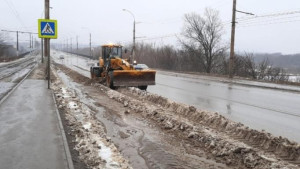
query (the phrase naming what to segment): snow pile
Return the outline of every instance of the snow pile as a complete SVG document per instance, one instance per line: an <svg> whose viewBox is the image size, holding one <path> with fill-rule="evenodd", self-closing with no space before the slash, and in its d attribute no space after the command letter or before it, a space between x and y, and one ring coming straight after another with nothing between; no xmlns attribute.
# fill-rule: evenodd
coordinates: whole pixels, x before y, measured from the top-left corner
<svg viewBox="0 0 300 169"><path fill-rule="evenodd" d="M223 132L240 140L242 140L252 146L261 148L266 151L275 153L279 157L291 161L300 161L300 146L297 142L292 142L285 138L272 136L271 134L264 131L259 131L251 129L243 125L244 124L234 122L217 113L210 112L197 110L195 107L182 104L174 102L168 99L158 95L149 93L145 91L140 90L136 88L129 88L129 92L134 95L140 99L146 100L159 105L166 109L167 109L179 116L183 117L196 124L200 124L214 129L220 132Z"/></svg>
<svg viewBox="0 0 300 169"><path fill-rule="evenodd" d="M295 165L299 160L300 149L298 144L290 142L286 139L273 137L269 133L261 132L247 128L243 124L233 122L216 113L198 110L194 107L174 102L166 98L140 90L136 88L122 89L118 91L111 90L101 85L96 85L102 90L111 98L125 105L136 113L140 113L145 117L153 120L165 130L180 131L188 138L200 142L204 149L218 159L229 165L238 166L243 166L247 168L275 168L274 166L281 168L289 168L293 169L299 167Z"/></svg>

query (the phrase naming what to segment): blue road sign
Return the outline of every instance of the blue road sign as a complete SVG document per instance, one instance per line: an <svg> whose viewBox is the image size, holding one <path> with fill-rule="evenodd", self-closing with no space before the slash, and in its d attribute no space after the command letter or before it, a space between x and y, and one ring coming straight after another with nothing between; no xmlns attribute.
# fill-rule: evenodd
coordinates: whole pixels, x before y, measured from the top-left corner
<svg viewBox="0 0 300 169"><path fill-rule="evenodd" d="M49 20L43 19L39 19L38 22L39 26L38 31L40 39L41 38L49 38L56 39L57 37L57 21L55 20Z"/></svg>

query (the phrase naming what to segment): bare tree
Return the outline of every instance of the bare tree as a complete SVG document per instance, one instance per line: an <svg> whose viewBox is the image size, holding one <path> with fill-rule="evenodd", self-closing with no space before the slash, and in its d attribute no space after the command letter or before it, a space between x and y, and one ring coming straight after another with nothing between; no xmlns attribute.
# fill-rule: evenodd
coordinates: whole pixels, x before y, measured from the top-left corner
<svg viewBox="0 0 300 169"><path fill-rule="evenodd" d="M218 11L208 8L205 11L203 17L195 13L186 14L184 18L185 20L185 26L182 34L188 41L180 40L186 50L195 54L199 59L199 63L200 65L206 73L212 73L213 69L220 65L221 60L219 58L225 55L225 50L226 52L227 47L223 46L221 42L221 38L223 31L222 23L221 22Z"/></svg>
<svg viewBox="0 0 300 169"><path fill-rule="evenodd" d="M259 71L258 75L258 79L264 79L266 76L268 69L269 66L270 68L270 63L267 57L266 59L264 59L260 64L259 62L258 69L258 73Z"/></svg>
<svg viewBox="0 0 300 169"><path fill-rule="evenodd" d="M246 53L245 61L244 61L246 69L247 74L253 79L256 79L257 77L257 69L254 61L253 54L253 53L250 54Z"/></svg>
<svg viewBox="0 0 300 169"><path fill-rule="evenodd" d="M239 76L244 77L249 77L253 79L257 79L257 70L255 62L254 63L253 53L245 53L245 55L243 56L238 56L238 54L235 58L235 63L236 63L234 68L236 69L233 69L238 71L233 72Z"/></svg>

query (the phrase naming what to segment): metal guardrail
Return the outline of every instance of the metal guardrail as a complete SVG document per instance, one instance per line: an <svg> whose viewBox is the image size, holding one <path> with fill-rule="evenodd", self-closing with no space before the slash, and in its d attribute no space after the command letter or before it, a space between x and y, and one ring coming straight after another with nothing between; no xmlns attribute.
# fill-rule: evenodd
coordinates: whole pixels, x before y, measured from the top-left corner
<svg viewBox="0 0 300 169"><path fill-rule="evenodd" d="M81 56L86 57L90 59L95 59L94 56L87 55L73 52L62 51L66 53L67 53Z"/></svg>

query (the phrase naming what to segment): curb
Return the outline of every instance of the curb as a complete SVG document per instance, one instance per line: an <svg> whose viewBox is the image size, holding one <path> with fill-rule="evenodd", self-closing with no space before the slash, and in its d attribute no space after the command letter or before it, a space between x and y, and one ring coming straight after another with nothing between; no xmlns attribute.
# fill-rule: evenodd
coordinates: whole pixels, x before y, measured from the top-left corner
<svg viewBox="0 0 300 169"><path fill-rule="evenodd" d="M55 95L53 91L51 91L53 100L55 105L55 110L57 114L57 116L59 123L59 127L61 132L63 144L66 157L67 163L67 167L68 165L67 169L74 169L74 167L71 154L69 148L65 132L63 126L60 116L57 106L57 103L55 99Z"/></svg>

